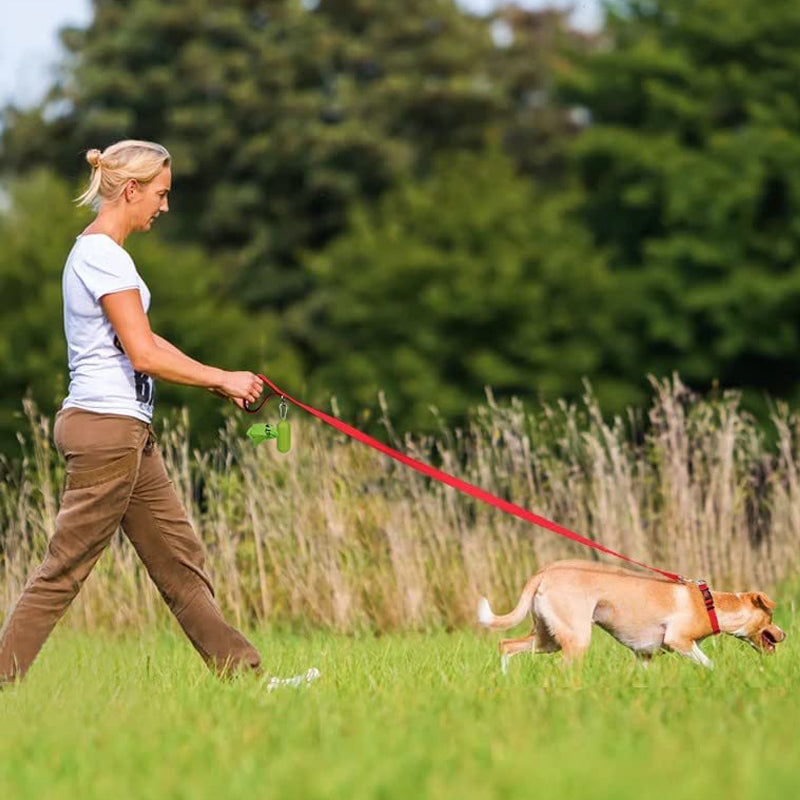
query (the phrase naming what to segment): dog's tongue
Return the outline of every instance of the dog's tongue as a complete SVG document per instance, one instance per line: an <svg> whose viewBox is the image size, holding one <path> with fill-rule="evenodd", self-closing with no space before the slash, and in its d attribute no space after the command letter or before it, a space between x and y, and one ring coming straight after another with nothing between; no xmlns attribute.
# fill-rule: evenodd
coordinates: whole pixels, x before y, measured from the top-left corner
<svg viewBox="0 0 800 800"><path fill-rule="evenodd" d="M771 651L774 650L775 643L771 635L766 631L762 632L762 640L767 649Z"/></svg>

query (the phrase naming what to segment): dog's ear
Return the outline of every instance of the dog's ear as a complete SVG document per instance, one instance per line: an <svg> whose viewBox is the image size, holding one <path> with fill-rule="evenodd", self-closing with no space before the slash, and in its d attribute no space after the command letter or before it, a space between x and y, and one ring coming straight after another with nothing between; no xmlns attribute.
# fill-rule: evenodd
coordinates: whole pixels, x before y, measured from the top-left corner
<svg viewBox="0 0 800 800"><path fill-rule="evenodd" d="M773 611L777 604L769 598L765 592L750 592L750 598L754 606L761 608L769 613Z"/></svg>

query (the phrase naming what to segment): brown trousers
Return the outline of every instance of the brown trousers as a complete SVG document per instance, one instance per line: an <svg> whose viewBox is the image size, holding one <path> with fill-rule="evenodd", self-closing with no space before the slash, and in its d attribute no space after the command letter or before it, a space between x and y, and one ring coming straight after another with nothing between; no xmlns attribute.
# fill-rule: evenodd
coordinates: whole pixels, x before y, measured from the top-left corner
<svg viewBox="0 0 800 800"><path fill-rule="evenodd" d="M166 471L150 425L129 416L97 413L71 407L57 412L53 436L58 451L66 460L67 476L55 527L44 561L28 581L0 634L0 686L24 675L57 622L76 595L120 524L167 604L191 642L211 669L223 676L241 668L260 669L260 654L240 633L225 622L216 603L210 581L205 571L203 547L188 521Z"/></svg>

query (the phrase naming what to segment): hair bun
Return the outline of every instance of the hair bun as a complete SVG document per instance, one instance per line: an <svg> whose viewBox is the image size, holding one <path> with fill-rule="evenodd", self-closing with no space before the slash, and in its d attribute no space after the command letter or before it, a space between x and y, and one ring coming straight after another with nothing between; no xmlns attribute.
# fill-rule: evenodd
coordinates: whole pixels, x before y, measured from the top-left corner
<svg viewBox="0 0 800 800"><path fill-rule="evenodd" d="M98 149L90 149L86 154L86 160L92 167L96 169L100 167L101 163L101 151Z"/></svg>

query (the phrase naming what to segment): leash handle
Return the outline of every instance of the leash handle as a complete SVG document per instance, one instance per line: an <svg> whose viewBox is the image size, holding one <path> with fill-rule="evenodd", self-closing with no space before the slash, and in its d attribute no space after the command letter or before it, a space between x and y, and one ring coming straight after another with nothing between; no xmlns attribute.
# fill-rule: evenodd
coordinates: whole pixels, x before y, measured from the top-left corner
<svg viewBox="0 0 800 800"><path fill-rule="evenodd" d="M243 401L243 410L251 414L257 413L276 393L274 392L269 392L255 408L251 408L248 401ZM285 400L282 399L281 404L282 410L285 405ZM285 419L285 411L282 415L281 419Z"/></svg>

